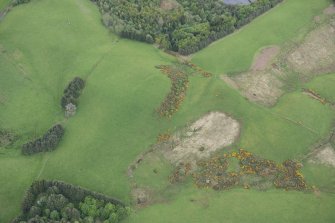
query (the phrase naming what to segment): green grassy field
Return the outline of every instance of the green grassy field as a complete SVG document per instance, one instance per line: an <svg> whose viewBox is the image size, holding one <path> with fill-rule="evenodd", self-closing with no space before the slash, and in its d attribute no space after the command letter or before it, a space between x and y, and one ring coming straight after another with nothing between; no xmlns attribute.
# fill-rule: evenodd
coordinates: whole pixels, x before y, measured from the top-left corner
<svg viewBox="0 0 335 223"><path fill-rule="evenodd" d="M319 95L327 100L332 103L335 103L335 87L334 89L335 83L335 74L327 74L329 75L324 75L316 78L310 82L306 84L305 83L305 87L312 90L317 92Z"/></svg>
<svg viewBox="0 0 335 223"><path fill-rule="evenodd" d="M134 222L138 223L145 222L159 222L163 223L184 222L194 222L198 223L207 222L219 223L238 222L273 222L277 223L292 222L315 222L330 223L334 221L333 209L335 202L334 194L324 194L317 198L314 194L306 194L299 192L271 191L264 192L249 190L237 189L220 193L210 190L195 190L189 187L181 192L184 196L179 196L172 202L158 204L140 211L130 217L127 222Z"/></svg>
<svg viewBox="0 0 335 223"><path fill-rule="evenodd" d="M313 144L328 134L335 117L334 110L298 92L286 94L274 108L265 108L247 101L235 90L226 85L219 77L206 78L198 76L191 77L189 90L180 110L170 119L161 119L154 113L169 90L170 80L153 66L161 64L172 64L176 59L149 45L117 38L102 26L97 8L89 0L34 1L17 7L7 15L0 25L0 127L13 130L20 136L19 140L11 149L0 148L0 165L4 171L0 171L0 222L7 222L19 213L20 202L24 192L34 179L57 179L78 185L119 198L131 205L130 184L126 174L127 168L137 155L154 144L159 133L172 132L195 120L207 112L215 110L224 111L240 121L242 128L240 138L235 147L242 147L267 158L279 161L300 156L308 152ZM330 222L335 219L332 208L335 204L334 194L324 193L319 197L309 193L287 192L275 190L266 192L237 190L219 192L197 189L191 184L184 184L174 191L169 203L156 205L134 212L127 222L251 222L268 222L269 216L275 222ZM33 137L40 135L55 122L62 122L67 130L59 147L54 152L25 157L20 154L20 144ZM64 121L59 102L64 88L74 76L82 76L88 83L82 94L76 116ZM161 175L153 179L148 172L151 167L145 166L135 174L144 184L161 189L171 167L163 163L157 163ZM324 171L323 167L313 166L305 171L311 181L321 187L333 183L325 178L319 180L318 173ZM280 8L301 4L301 0L290 0L258 20L272 19ZM326 5L326 0L316 3L309 1L305 7L310 16ZM250 59L260 46L250 49ZM290 30L282 35L291 36ZM297 22L300 27L307 23ZM287 9L289 14L296 11ZM200 200L193 203L189 199ZM239 35L250 26L235 35ZM235 67L241 67L236 61Z"/></svg>
<svg viewBox="0 0 335 223"><path fill-rule="evenodd" d="M307 27L312 21L314 16L322 13L322 10L331 4L331 0L321 0L317 1L313 0L286 0L270 11L251 22L250 24L223 39L219 40L202 50L194 54L192 58L193 62L208 71L218 74L227 73L229 74L236 73L248 70L252 62L255 52L266 46L275 45L281 45L290 40L298 34L301 35L305 32Z"/></svg>
<svg viewBox="0 0 335 223"><path fill-rule="evenodd" d="M6 7L11 1L12 0L0 0L0 11Z"/></svg>

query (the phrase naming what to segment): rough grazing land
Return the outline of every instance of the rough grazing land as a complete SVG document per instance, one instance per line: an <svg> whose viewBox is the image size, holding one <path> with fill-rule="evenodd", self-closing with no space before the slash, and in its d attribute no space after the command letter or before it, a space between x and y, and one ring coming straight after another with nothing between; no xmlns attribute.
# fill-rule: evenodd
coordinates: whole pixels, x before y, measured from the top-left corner
<svg viewBox="0 0 335 223"><path fill-rule="evenodd" d="M283 80L289 78L289 74L288 70L278 63L278 59L284 61L284 67L288 66L289 69L299 73L302 81L306 81L317 74L329 73L335 71L335 19L328 19L328 21L320 27L318 27L310 32L305 39L305 40L288 52L278 56L280 48L275 46L262 49L259 54L256 55L249 71L236 75L231 78L224 76L223 80L228 84L235 88L239 89L245 97L251 101L267 106L273 106L284 92L282 89L284 86Z"/></svg>
<svg viewBox="0 0 335 223"><path fill-rule="evenodd" d="M267 106L274 105L279 97L284 93L281 89L283 84L278 77L283 75L281 70L275 66L271 66L272 61L273 61L279 52L280 48L276 46L273 46L262 49L259 54L255 57L254 61L249 71L235 76L231 78L226 76L222 78L228 84L235 88L241 90L242 94L251 101L259 103Z"/></svg>
<svg viewBox="0 0 335 223"><path fill-rule="evenodd" d="M287 60L289 65L296 71L302 74L301 77L307 78L314 75L331 72L335 70L335 19L331 19L327 24L321 26L309 33L304 42L290 53Z"/></svg>

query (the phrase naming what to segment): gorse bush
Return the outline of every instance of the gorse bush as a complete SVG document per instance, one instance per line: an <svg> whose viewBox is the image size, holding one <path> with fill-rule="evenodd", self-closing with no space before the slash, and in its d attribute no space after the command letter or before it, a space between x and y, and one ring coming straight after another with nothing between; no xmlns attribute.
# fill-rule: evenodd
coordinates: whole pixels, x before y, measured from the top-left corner
<svg viewBox="0 0 335 223"><path fill-rule="evenodd" d="M41 152L54 150L56 148L60 141L64 133L64 129L61 124L56 124L45 133L42 137L38 138L33 141L27 143L22 146L22 153L25 155L30 155Z"/></svg>
<svg viewBox="0 0 335 223"><path fill-rule="evenodd" d="M205 47L212 42L230 33L248 23L253 19L276 5L283 0L259 0L254 2L249 5L227 5L221 0L177 0L175 4L168 2L169 7L166 7L166 1L156 0L148 0L144 1L136 0L131 1L119 0L91 0L97 3L102 14L103 23L114 32L123 37L151 43L155 42L162 48L178 52L182 54L189 54L197 51Z"/></svg>
<svg viewBox="0 0 335 223"><path fill-rule="evenodd" d="M163 101L160 106L157 110L158 114L162 117L171 117L174 113L178 111L180 105L184 99L185 97L189 82L187 73L184 72L176 67L167 65L159 65L155 67L168 76L171 81L171 86L170 91Z"/></svg>
<svg viewBox="0 0 335 223"><path fill-rule="evenodd" d="M15 223L22 222L76 222L93 222L118 223L129 215L130 209L121 202L113 198L73 185L58 181L35 181L27 191L22 204L22 214L12 221Z"/></svg>
<svg viewBox="0 0 335 223"><path fill-rule="evenodd" d="M64 94L61 100L61 105L63 109L66 109L66 106L69 104L77 105L77 101L81 93L85 86L85 81L79 77L75 77L68 85L64 91Z"/></svg>

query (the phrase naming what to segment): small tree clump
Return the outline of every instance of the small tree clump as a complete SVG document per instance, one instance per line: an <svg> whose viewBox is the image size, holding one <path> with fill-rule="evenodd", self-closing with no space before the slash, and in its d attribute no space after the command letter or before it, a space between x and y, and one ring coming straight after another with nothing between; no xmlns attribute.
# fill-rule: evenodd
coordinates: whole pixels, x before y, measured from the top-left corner
<svg viewBox="0 0 335 223"><path fill-rule="evenodd" d="M65 110L67 105L72 104L77 106L77 102L82 90L84 89L85 85L85 81L79 77L75 77L68 85L64 91L64 94L61 100L61 105L64 110Z"/></svg>
<svg viewBox="0 0 335 223"><path fill-rule="evenodd" d="M49 129L42 137L38 138L35 140L27 143L22 146L22 153L25 155L30 155L41 152L46 151L50 151L55 149L59 143L64 133L64 129L61 124L56 124L56 125Z"/></svg>

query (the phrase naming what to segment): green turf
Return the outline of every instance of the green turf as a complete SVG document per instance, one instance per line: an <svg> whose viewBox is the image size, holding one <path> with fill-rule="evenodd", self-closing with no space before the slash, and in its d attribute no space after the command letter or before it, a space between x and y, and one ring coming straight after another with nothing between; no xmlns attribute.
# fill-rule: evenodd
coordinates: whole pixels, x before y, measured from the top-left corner
<svg viewBox="0 0 335 223"><path fill-rule="evenodd" d="M312 90L316 92L322 97L334 104L335 102L335 74L330 74L326 75L323 75L316 78L310 82L305 85L305 87Z"/></svg>
<svg viewBox="0 0 335 223"><path fill-rule="evenodd" d="M184 195L178 197L175 201L167 203L163 203L140 210L134 214L129 219L125 221L130 223L152 222L163 223L186 222L202 223L204 222L219 223L242 222L269 222L278 223L295 222L312 223L316 222L325 223L330 223L334 221L333 208L335 204L335 198L334 194L323 194L319 197L313 194L305 194L301 192L297 192L273 191L263 192L251 190L236 189L230 191L218 192L211 190L195 190L187 187L182 193Z"/></svg>
<svg viewBox="0 0 335 223"><path fill-rule="evenodd" d="M314 16L321 13L324 8L331 4L331 0L286 0L265 14L257 18L248 25L234 33L214 43L201 51L194 54L192 61L196 64L208 71L218 74L225 73L235 73L247 70L250 66L256 52L261 48L271 45L280 45L293 38L312 21Z"/></svg>
<svg viewBox="0 0 335 223"><path fill-rule="evenodd" d="M9 3L13 0L0 0L0 11L4 9L8 4L9 6Z"/></svg>
<svg viewBox="0 0 335 223"><path fill-rule="evenodd" d="M0 163L4 171L0 171L0 222L7 222L19 212L20 201L26 188L33 180L42 178L62 180L113 196L130 203L130 183L126 175L128 165L142 152L146 150L154 143L159 133L172 132L195 120L207 112L214 110L224 111L240 121L242 126L240 138L235 147L242 147L267 158L279 161L305 154L311 146L327 133L334 118L334 112L328 107L323 105L299 92L294 92L284 96L276 107L269 109L250 103L235 90L230 88L219 77L206 78L198 76L191 77L189 89L180 109L171 119L161 119L154 112L170 89L170 80L153 66L161 64L169 64L176 62L174 58L147 44L126 40L120 40L101 25L99 11L91 2L84 0L72 0L42 1L34 0L30 3L14 8L0 24L0 127L14 130L20 137L18 145L33 137L40 135L54 123L60 121L64 123L66 130L64 138L56 151L46 154L39 154L32 157L22 157L19 146L8 149L0 148ZM213 221L223 217L223 213L230 213L228 220L236 217L236 223L249 220L244 216L239 218L237 205L242 205L244 200L250 201L247 212L253 218L265 222L265 216L253 214L265 207L271 213L270 201L279 198L273 205L280 208L273 214L282 218L285 209L290 211L287 218L296 221L308 218L312 213L299 212L294 218L292 214L298 204L302 209L315 208L324 212L321 222L335 216L328 210L334 201L333 197L324 195L317 205L312 195L293 192L270 191L265 193L234 190L220 193L199 191L192 186L188 185L174 190L176 200L169 204L154 206L135 214L128 220L134 222L156 222L160 220L167 222L183 222L190 216L199 217L199 222L204 222L205 216L210 214ZM59 102L64 88L74 76L81 76L87 80L87 85L82 94L76 116L64 121ZM171 166L156 162L152 166L146 165L136 173L136 177L142 179L142 184L161 189L165 184L161 181L167 177ZM199 211L201 207L187 205L191 197L207 197L212 208ZM152 167L157 168L159 175L154 177L152 172ZM258 207L252 204L263 199L264 203ZM175 216L182 208L186 209L183 213ZM157 218L158 213L164 209L161 218ZM322 6L323 2L316 4L317 8ZM221 213L221 205L226 212ZM330 183L324 179L324 184ZM236 196L242 199L232 199Z"/></svg>
<svg viewBox="0 0 335 223"><path fill-rule="evenodd" d="M328 166L318 164L314 164L307 162L305 164L304 162L304 167L302 170L303 175L306 177L307 181L310 185L316 186L318 188L322 191L324 191L329 192L334 194L335 190L335 168Z"/></svg>

